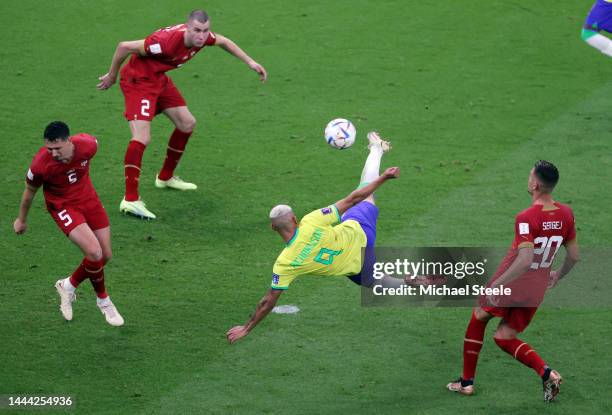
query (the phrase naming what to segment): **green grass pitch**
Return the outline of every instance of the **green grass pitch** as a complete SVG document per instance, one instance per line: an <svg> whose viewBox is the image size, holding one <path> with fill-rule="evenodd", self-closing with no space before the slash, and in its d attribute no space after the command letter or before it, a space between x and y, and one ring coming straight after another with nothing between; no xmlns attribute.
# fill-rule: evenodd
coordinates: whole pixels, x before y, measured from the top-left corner
<svg viewBox="0 0 612 415"><path fill-rule="evenodd" d="M402 177L379 190L379 245L392 246L510 245L515 214L530 204L525 185L532 162L542 157L557 163L562 177L555 196L574 207L582 247L611 247L611 205L612 61L580 41L580 28L591 2L574 0L549 2L505 1L257 1L60 1L3 0L0 5L2 95L0 121L3 126L0 213L0 394L71 394L76 400L75 412L86 414L228 413L251 414L379 413L384 414L564 414L612 412L609 381L612 318L610 308L542 309L522 337L566 377L558 403L545 406L538 377L495 347L490 326L478 368L477 395L467 399L444 391L445 384L460 373L463 334L471 312L465 308L416 309L360 307L359 290L346 279L305 278L293 284L280 303L300 306L299 315L271 315L243 341L230 347L224 338L227 328L244 322L269 285L272 265L283 243L269 228L267 213L275 203L290 203L300 215L338 200L356 186L365 157L365 132L376 128L395 145L382 164L402 167ZM183 21L190 9L207 8L214 30L234 40L269 70L269 82L263 85L247 67L218 48L206 50L172 76L199 122L177 173L201 186L195 194L155 190L153 181L163 159L171 124L161 116L153 122L153 140L144 157L141 194L160 219L152 224L121 216L117 209L123 193L123 158L129 135L118 85L103 93L96 90L97 77L105 73L117 41L143 38L155 29ZM92 178L111 219L114 257L106 270L108 290L127 322L120 330L107 325L95 306L95 297L88 281L81 287L72 324L62 321L53 283L71 272L82 256L55 227L39 194L30 213L28 233L20 237L12 233L25 173L48 121L64 119L74 132L88 132L99 137L99 151L92 163ZM321 129L334 117L348 117L357 125L358 141L352 149L338 152L325 145Z"/></svg>

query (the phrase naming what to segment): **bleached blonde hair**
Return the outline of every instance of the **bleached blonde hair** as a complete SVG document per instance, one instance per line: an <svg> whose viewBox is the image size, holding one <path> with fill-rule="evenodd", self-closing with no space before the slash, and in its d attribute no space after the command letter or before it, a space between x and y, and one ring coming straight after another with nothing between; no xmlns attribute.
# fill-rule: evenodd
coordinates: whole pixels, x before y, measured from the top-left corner
<svg viewBox="0 0 612 415"><path fill-rule="evenodd" d="M273 207L269 213L269 217L272 223L272 225L275 229L279 229L288 228L293 222L294 213L291 207L287 205L282 204Z"/></svg>

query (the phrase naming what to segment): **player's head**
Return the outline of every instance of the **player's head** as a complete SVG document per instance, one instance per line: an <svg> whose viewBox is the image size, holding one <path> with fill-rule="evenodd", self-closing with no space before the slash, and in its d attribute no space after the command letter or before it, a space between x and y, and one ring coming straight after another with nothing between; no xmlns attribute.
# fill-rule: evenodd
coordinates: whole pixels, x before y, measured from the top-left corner
<svg viewBox="0 0 612 415"><path fill-rule="evenodd" d="M533 195L535 192L551 194L559 179L559 172L555 165L545 160L538 160L535 164L530 173L528 184L528 192Z"/></svg>
<svg viewBox="0 0 612 415"><path fill-rule="evenodd" d="M69 139L70 134L68 125L61 121L54 121L47 125L44 131L44 135L45 145L54 160L64 163L68 163L72 158L74 148Z"/></svg>
<svg viewBox="0 0 612 415"><path fill-rule="evenodd" d="M185 43L187 47L202 47L208 38L210 33L210 20L208 14L202 10L195 10L190 13L186 24L187 28L185 35Z"/></svg>
<svg viewBox="0 0 612 415"><path fill-rule="evenodd" d="M272 229L280 233L285 232L293 232L298 225L297 223L297 219L290 206L286 205L278 205L273 207L269 215L271 221L271 225Z"/></svg>

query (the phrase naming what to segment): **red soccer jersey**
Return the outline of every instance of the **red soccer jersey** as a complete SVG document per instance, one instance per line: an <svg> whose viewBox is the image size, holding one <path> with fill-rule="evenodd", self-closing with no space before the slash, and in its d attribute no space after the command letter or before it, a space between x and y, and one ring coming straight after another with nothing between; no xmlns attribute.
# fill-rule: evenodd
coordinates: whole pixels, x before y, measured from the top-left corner
<svg viewBox="0 0 612 415"><path fill-rule="evenodd" d="M89 175L89 161L95 154L97 150L97 139L90 135L81 133L68 138L74 144L74 154L71 162L67 164L54 160L46 147L42 147L35 156L27 173L26 181L30 185L36 187L43 186L45 200L48 208L56 210L65 205L79 205L97 196Z"/></svg>
<svg viewBox="0 0 612 415"><path fill-rule="evenodd" d="M506 286L512 289L511 303L515 305L523 303L527 306L537 306L542 300L547 288L548 280L554 258L560 247L576 237L576 233L573 213L571 207L555 201L554 208L546 208L542 205L536 204L521 212L515 217L515 236L512 245L492 279L493 282L506 271L517 257L519 248L534 245L534 258L529 271Z"/></svg>
<svg viewBox="0 0 612 415"><path fill-rule="evenodd" d="M184 41L184 36L186 29L185 23L157 30L146 38L144 43L146 56L142 56L133 54L127 64L121 69L121 77L144 78L156 78L163 74L167 71L178 68L188 61L198 52L206 46L214 45L216 41L216 35L210 31L207 39L202 47L196 47L186 48Z"/></svg>

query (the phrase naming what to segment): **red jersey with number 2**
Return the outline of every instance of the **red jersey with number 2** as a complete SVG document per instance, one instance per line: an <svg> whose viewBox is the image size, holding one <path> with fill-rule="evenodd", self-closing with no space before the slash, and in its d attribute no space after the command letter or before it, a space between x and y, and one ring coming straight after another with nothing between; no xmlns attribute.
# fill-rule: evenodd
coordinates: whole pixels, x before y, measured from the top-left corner
<svg viewBox="0 0 612 415"><path fill-rule="evenodd" d="M148 36L144 41L144 45L146 56L142 56L133 54L127 64L121 69L121 77L144 78L156 78L168 71L179 67L192 58L197 53L206 46L214 45L216 41L216 35L210 31L207 39L202 47L196 47L186 48L184 41L184 36L187 28L185 23L160 29Z"/></svg>
<svg viewBox="0 0 612 415"><path fill-rule="evenodd" d="M534 258L529 271L506 286L512 289L511 301L513 305L523 304L530 307L537 306L542 301L547 288L548 280L554 258L561 246L576 238L576 233L573 213L571 207L555 201L554 206L546 207L540 204L533 205L516 216L515 223L515 235L513 243L509 251L500 265L491 281L495 280L505 272L515 260L521 247L534 246Z"/></svg>
<svg viewBox="0 0 612 415"><path fill-rule="evenodd" d="M46 147L42 147L35 156L27 173L26 180L29 185L36 187L43 186L45 200L48 208L55 211L65 206L76 206L98 197L92 184L89 174L90 161L97 152L97 141L95 137L82 133L70 137L69 139L74 146L74 154L71 162L67 164L54 160Z"/></svg>

